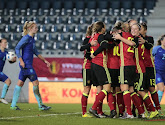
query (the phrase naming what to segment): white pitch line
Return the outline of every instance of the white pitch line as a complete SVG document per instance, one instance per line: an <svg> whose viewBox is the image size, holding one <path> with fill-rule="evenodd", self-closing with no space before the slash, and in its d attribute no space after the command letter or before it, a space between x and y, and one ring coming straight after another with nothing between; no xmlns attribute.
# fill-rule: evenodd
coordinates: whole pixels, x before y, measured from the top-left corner
<svg viewBox="0 0 165 125"><path fill-rule="evenodd" d="M0 120L3 119L13 119L24 118L28 118L41 117L53 116L64 115L68 115L81 114L81 112L74 112L76 113L72 113L58 114L53 114L41 115L27 116L13 117L8 117L0 118Z"/></svg>

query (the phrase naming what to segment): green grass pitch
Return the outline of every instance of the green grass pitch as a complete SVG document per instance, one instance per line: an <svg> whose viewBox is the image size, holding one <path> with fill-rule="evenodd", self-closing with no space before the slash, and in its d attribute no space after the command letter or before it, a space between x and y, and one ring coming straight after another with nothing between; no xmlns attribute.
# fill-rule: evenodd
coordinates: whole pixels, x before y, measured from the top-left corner
<svg viewBox="0 0 165 125"><path fill-rule="evenodd" d="M46 104L52 107L52 109L48 111L39 111L37 105L38 104L18 103L19 108L21 108L21 110L19 111L14 111L9 109L10 105L7 105L0 103L0 125L164 125L165 123L165 121L158 120L154 121L147 121L139 119L120 119L116 118L114 119L106 118L102 119L94 118L82 118L81 115L81 105L79 104ZM109 109L106 103L103 108L107 115L108 113L109 115ZM165 105L162 105L162 110L164 113L165 115ZM88 105L88 110L89 108L92 105Z"/></svg>

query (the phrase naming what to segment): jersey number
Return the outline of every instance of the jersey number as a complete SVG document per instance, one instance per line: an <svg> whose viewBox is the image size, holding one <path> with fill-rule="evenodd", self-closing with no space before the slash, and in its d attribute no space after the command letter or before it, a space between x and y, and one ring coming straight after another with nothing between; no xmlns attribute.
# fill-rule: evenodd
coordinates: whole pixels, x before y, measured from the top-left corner
<svg viewBox="0 0 165 125"><path fill-rule="evenodd" d="M150 79L150 84L151 86L155 86L155 79Z"/></svg>
<svg viewBox="0 0 165 125"><path fill-rule="evenodd" d="M144 60L144 52L145 48L144 44L142 44L141 49L143 49L142 54L141 55Z"/></svg>
<svg viewBox="0 0 165 125"><path fill-rule="evenodd" d="M119 46L115 46L113 49L113 56L117 56L115 55L120 56L119 51Z"/></svg>
<svg viewBox="0 0 165 125"><path fill-rule="evenodd" d="M128 52L134 53L134 51L132 47L131 46L127 49L127 53ZM128 37L128 41L129 40L133 41L134 38L130 37Z"/></svg>
<svg viewBox="0 0 165 125"><path fill-rule="evenodd" d="M128 52L134 53L134 51L132 47L131 46L127 49L127 53Z"/></svg>

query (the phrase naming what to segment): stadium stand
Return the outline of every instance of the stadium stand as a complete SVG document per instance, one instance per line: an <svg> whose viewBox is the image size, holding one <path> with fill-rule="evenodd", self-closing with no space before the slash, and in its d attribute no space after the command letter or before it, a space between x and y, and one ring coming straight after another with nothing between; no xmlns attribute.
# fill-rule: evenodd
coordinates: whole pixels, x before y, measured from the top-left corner
<svg viewBox="0 0 165 125"><path fill-rule="evenodd" d="M154 12L154 8L156 4L156 0L137 0L139 1L131 0L101 0L103 1L97 0L98 1L92 0L46 0L48 1L40 0L34 0L36 1L28 0L21 1L19 0L0 0L0 37L4 37L8 39L9 43L9 48L13 50L16 44L20 39L22 34L23 25L26 20L30 21L31 20L35 21L38 24L39 28L38 34L34 37L37 41L36 45L39 50L44 54L49 54L56 53L57 50L63 50L62 54L82 54L79 51L79 46L80 46L85 34L87 26L92 23L99 20L105 22L107 26L107 30L110 30L113 25L116 21L121 20L125 21L131 18L137 19L140 22L147 22L146 18L152 13ZM46 52L51 51L48 53Z"/></svg>

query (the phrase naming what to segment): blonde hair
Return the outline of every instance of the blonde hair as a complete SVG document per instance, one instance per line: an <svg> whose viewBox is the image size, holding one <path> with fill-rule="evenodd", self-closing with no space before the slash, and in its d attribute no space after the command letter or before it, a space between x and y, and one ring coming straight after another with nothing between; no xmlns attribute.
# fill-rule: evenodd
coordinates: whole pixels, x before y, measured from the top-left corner
<svg viewBox="0 0 165 125"><path fill-rule="evenodd" d="M88 26L86 33L86 37L89 36L93 35L92 34L92 32L93 24L92 24Z"/></svg>
<svg viewBox="0 0 165 125"><path fill-rule="evenodd" d="M124 22L121 26L122 30L125 32L130 32L130 27L128 23L129 22Z"/></svg>
<svg viewBox="0 0 165 125"><path fill-rule="evenodd" d="M26 21L23 27L23 36L27 35L29 31L27 30L30 28L32 28L33 24L37 24L35 22L31 21Z"/></svg>

